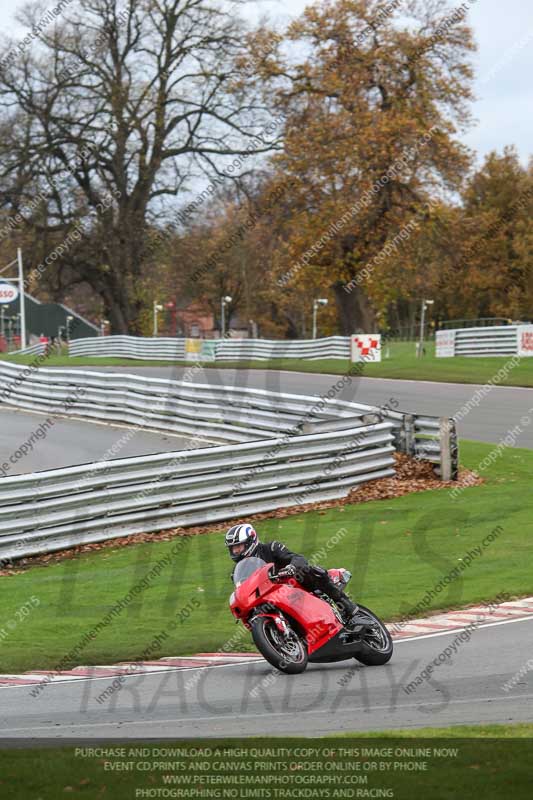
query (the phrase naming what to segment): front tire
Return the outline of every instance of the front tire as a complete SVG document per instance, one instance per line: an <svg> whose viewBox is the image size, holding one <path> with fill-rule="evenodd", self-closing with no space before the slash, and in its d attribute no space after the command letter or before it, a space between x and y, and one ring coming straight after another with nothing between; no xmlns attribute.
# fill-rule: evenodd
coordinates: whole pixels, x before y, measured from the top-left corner
<svg viewBox="0 0 533 800"><path fill-rule="evenodd" d="M372 624L362 632L361 637L360 649L358 654L355 658L361 663L367 666L373 666L384 665L391 659L393 652L393 642L390 634L383 622L371 611L367 608L363 606L359 606L359 610L363 616L368 617Z"/></svg>
<svg viewBox="0 0 533 800"><path fill-rule="evenodd" d="M289 674L297 674L302 672L306 669L308 661L308 654L305 642L292 630L289 641L282 636L273 620L268 617L258 617L252 624L252 636L257 649L270 664L280 671Z"/></svg>

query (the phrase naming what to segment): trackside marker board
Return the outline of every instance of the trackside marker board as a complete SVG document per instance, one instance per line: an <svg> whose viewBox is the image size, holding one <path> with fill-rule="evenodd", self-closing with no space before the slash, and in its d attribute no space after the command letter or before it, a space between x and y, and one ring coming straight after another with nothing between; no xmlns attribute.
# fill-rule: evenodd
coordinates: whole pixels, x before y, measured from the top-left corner
<svg viewBox="0 0 533 800"><path fill-rule="evenodd" d="M533 356L533 325L529 325L527 326L519 326L517 330L517 343L518 347L517 351L519 356Z"/></svg>
<svg viewBox="0 0 533 800"><path fill-rule="evenodd" d="M453 357L455 354L455 330L441 330L436 332L436 357Z"/></svg>
<svg viewBox="0 0 533 800"><path fill-rule="evenodd" d="M359 362L363 361L367 363L377 362L381 361L381 334L357 334L350 337L351 362Z"/></svg>

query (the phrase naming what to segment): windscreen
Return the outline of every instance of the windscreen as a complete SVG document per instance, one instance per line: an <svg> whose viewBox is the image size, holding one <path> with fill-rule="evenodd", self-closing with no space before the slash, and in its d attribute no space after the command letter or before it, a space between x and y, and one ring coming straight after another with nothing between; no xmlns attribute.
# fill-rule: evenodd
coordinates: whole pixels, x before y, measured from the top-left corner
<svg viewBox="0 0 533 800"><path fill-rule="evenodd" d="M254 557L243 558L240 562L238 562L233 574L233 580L235 585L237 586L243 582L253 574L257 570L264 566L266 563L263 559Z"/></svg>

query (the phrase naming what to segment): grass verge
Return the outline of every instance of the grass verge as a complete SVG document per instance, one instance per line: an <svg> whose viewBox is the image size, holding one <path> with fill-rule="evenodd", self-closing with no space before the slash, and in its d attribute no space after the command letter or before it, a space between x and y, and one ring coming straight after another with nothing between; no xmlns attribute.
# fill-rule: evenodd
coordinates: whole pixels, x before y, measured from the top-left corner
<svg viewBox="0 0 533 800"><path fill-rule="evenodd" d="M253 649L247 634L241 638L228 610L231 564L219 533L107 548L48 565L36 566L0 579L0 673L53 668L60 662L65 666L113 663L120 660L139 658L159 634L161 646L151 657L216 650L225 647L236 650ZM259 525L262 540L279 539L326 567L344 566L352 571L351 594L387 620L406 618L429 591L476 547L482 548L459 577L427 602L427 611L490 600L505 592L514 597L533 593L533 498L531 492L533 451L508 448L484 474L485 484L463 490L455 500L444 489L268 520ZM468 442L462 445L462 461L473 470L491 449L489 445ZM483 547L483 539L494 530L494 540ZM117 611L107 623L102 622L113 607Z"/></svg>
<svg viewBox="0 0 533 800"><path fill-rule="evenodd" d="M363 738L409 738L414 739L437 738L457 738L461 739L470 738L484 739L488 738L505 739L512 739L521 738L533 740L533 723L521 723L517 724L494 724L460 725L437 728L433 727L410 729L375 731L362 734L358 732L351 733L333 734L324 738Z"/></svg>
<svg viewBox="0 0 533 800"><path fill-rule="evenodd" d="M531 798L531 759L533 726L520 725L394 731L337 738L289 738L214 739L189 741L80 743L77 747L5 750L0 752L0 785L3 795L14 800L51 800L70 795L92 798L182 797L357 798L393 797L397 800L411 800L415 796L443 800L462 800L483 795L484 800L498 800L509 795L518 800Z"/></svg>
<svg viewBox="0 0 533 800"><path fill-rule="evenodd" d="M435 358L434 343L426 343L426 356L420 359L416 358L414 342L394 342L389 345L390 356L380 363L364 365L363 376L368 377L482 384L493 378L511 357L475 357ZM268 369L333 374L345 374L351 366L349 360L333 359L308 360L287 358L267 361L213 362L204 365L221 369ZM50 356L43 365L50 366L178 366L189 367L194 366L193 362L148 361L120 358L70 358L66 356ZM501 385L533 387L533 359L524 358L520 364L510 370L501 381ZM8 360L23 364L32 363L36 356L1 356Z"/></svg>

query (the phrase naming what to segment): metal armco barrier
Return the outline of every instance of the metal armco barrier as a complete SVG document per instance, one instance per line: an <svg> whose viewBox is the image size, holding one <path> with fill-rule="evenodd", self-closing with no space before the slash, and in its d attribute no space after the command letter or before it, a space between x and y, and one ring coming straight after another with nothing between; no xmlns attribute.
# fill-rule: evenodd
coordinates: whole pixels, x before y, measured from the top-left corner
<svg viewBox="0 0 533 800"><path fill-rule="evenodd" d="M0 362L0 401L5 405L55 415L129 423L137 427L178 432L224 444L136 458L118 459L0 479L0 558L15 558L141 532L207 523L281 508L343 497L357 484L394 474L394 449L434 462L443 479L454 476L454 426L448 420L412 415L334 399L174 381L113 373L43 368Z"/></svg>
<svg viewBox="0 0 533 800"><path fill-rule="evenodd" d="M288 357L310 359L331 358L350 359L350 337L333 336L321 339L307 340L222 339L210 341L214 349L214 361L263 360ZM161 360L186 360L185 339L169 338L155 338L112 335L112 336L72 340L69 344L69 354L74 357L118 357Z"/></svg>
<svg viewBox="0 0 533 800"><path fill-rule="evenodd" d="M502 326L449 329L437 331L436 336L436 357L471 356L508 356L512 355L525 356L533 356L533 325L508 325Z"/></svg>
<svg viewBox="0 0 533 800"><path fill-rule="evenodd" d="M295 437L278 437L260 442L184 451L110 461L5 478L0 481L0 557L5 559L37 554L137 533L213 522L276 509L343 497L358 483L394 474L392 425L386 421L377 424L337 432Z"/></svg>
<svg viewBox="0 0 533 800"><path fill-rule="evenodd" d="M69 355L74 356L107 357L116 357L140 359L169 360L185 360L185 339L160 337L160 338L137 337L125 335L112 335L114 336L95 337L70 340L69 345Z"/></svg>
<svg viewBox="0 0 533 800"><path fill-rule="evenodd" d="M418 415L412 417L413 431L411 450L411 454L421 460L429 461L436 465L434 470L444 481L457 480L459 467L458 458L458 444L455 421L450 418L435 418Z"/></svg>
<svg viewBox="0 0 533 800"><path fill-rule="evenodd" d="M46 352L47 344L39 342L21 350L13 351L8 355L41 355Z"/></svg>
<svg viewBox="0 0 533 800"><path fill-rule="evenodd" d="M323 358L350 359L350 337L334 336L326 338L311 340L280 340L242 339L238 340L226 339L215 343L216 360L220 361L245 360L243 359L266 360L276 358L299 358L313 360Z"/></svg>
<svg viewBox="0 0 533 800"><path fill-rule="evenodd" d="M110 422L128 423L148 429L207 437L220 442L241 442L261 439L287 432L297 434L304 425L311 426L306 432L314 432L313 425L343 419L351 426L364 424L368 415L377 410L370 406L331 399L302 395L276 393L259 390L198 384L117 373L27 367L0 361L0 403L26 409Z"/></svg>

